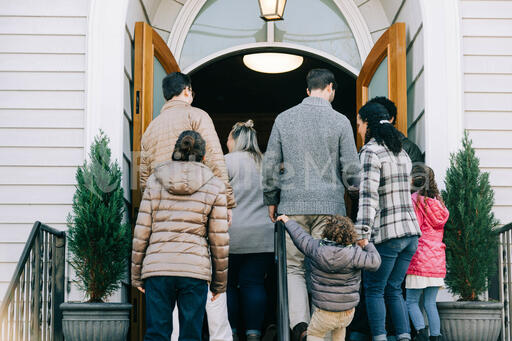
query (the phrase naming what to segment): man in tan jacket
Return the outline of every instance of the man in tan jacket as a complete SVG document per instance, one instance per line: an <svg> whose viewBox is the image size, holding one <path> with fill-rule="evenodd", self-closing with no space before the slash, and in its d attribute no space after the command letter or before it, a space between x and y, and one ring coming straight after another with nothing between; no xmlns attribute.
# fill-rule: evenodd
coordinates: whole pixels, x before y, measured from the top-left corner
<svg viewBox="0 0 512 341"><path fill-rule="evenodd" d="M146 182L158 164L171 160L171 156L178 137L184 130L193 130L199 133L206 142L206 154L203 163L210 168L214 174L226 184L226 190L229 222L231 219L231 211L236 205L231 185L229 183L225 162L220 142L211 118L205 111L191 106L193 95L191 80L189 76L179 72L175 72L166 76L162 83L164 97L167 101L161 110L160 115L152 121L142 137L141 148L140 181L142 192L146 187Z"/></svg>

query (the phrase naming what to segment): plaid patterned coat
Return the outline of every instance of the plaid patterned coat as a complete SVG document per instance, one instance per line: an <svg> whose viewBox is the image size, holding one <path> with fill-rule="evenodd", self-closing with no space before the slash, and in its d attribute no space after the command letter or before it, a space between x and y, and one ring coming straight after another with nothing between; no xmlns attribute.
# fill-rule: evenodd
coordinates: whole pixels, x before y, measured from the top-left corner
<svg viewBox="0 0 512 341"><path fill-rule="evenodd" d="M361 150L360 157L362 168L359 202L359 209L355 226L360 238L369 240L376 244L392 239L422 234L418 224L412 202L410 191L410 176L412 165L410 158L404 150L395 156L385 145L378 144L375 139L371 139Z"/></svg>

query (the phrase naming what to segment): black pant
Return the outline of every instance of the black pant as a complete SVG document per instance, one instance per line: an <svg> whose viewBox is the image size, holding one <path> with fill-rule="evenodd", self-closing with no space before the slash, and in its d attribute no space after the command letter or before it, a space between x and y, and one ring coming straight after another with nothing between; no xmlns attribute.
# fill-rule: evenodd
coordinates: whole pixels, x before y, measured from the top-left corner
<svg viewBox="0 0 512 341"><path fill-rule="evenodd" d="M265 286L265 276L271 269L273 261L273 253L254 253L252 254L230 254L229 258L228 283L227 296L229 320L232 328L236 329L243 325L247 333L261 335L265 316L267 301L267 294Z"/></svg>
<svg viewBox="0 0 512 341"><path fill-rule="evenodd" d="M166 276L164 277L151 277L145 280L146 316L146 320L147 328L144 341L169 341L172 333L172 314L176 301L178 306L179 314L180 332L179 341L200 341L205 310L208 286L206 281L187 277Z"/></svg>

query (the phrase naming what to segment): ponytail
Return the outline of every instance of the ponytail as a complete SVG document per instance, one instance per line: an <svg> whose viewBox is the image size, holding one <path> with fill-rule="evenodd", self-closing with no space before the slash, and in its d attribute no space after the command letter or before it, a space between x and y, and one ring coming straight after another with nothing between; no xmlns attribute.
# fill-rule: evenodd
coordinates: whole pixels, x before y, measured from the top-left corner
<svg viewBox="0 0 512 341"><path fill-rule="evenodd" d="M191 130L187 130L182 132L178 138L176 143L172 157L172 160L177 161L184 161L201 162L205 154L206 148L206 144L204 140L199 133Z"/></svg>
<svg viewBox="0 0 512 341"><path fill-rule="evenodd" d="M237 122L232 128L230 134L235 142L234 151L239 151L248 152L253 158L258 165L260 165L262 161L263 155L259 148L257 137L257 133L254 128L254 124L253 120L248 120L244 122Z"/></svg>
<svg viewBox="0 0 512 341"><path fill-rule="evenodd" d="M395 155L399 154L402 149L401 134L389 121L390 117L385 107L378 103L368 102L358 111L362 121L367 122L368 126L365 138L365 144L372 138L374 138L381 145L385 144Z"/></svg>

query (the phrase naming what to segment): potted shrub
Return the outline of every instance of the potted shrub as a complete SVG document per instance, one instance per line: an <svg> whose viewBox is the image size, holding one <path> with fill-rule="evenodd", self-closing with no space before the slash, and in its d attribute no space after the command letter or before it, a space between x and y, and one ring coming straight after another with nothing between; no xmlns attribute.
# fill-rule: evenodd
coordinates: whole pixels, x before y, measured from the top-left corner
<svg viewBox="0 0 512 341"><path fill-rule="evenodd" d="M492 211L494 200L494 193L490 185L488 173L480 171L479 162L467 133L465 133L462 143L462 149L456 153L451 155L450 166L447 172L445 181L446 189L442 194L445 203L450 212L450 217L445 227L444 241L446 245L447 274L445 282L450 291L456 296L460 298L457 302L439 302L438 306L441 319L442 333L446 340L457 341L480 340L493 341L498 339L501 328L501 314L502 304L498 302L486 302L480 301L481 296L487 291L488 279L496 272L496 260L498 256L498 237L494 231L498 223Z"/></svg>
<svg viewBox="0 0 512 341"><path fill-rule="evenodd" d="M90 148L90 161L85 161L83 166L78 168L76 174L77 185L73 200L72 213L68 217L68 246L70 253L70 263L76 273L77 285L85 294L88 301L84 303L64 303L60 306L63 313L63 332L66 340L81 341L125 341L129 326L129 314L131 305L120 303L105 303L105 300L119 288L122 278L127 274L127 264L131 247L130 226L123 223L124 207L123 190L121 186L122 174L117 162L111 162L111 152L108 146L109 140L101 131Z"/></svg>

